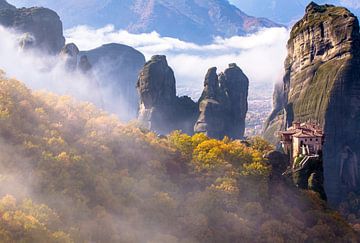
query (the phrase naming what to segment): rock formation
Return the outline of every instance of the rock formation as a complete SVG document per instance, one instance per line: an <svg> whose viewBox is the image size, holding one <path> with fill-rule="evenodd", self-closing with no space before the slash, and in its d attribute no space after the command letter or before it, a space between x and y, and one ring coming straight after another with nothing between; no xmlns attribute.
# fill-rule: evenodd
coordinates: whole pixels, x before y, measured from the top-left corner
<svg viewBox="0 0 360 243"><path fill-rule="evenodd" d="M160 134L167 134L174 130L181 130L184 132L192 134L193 130L192 128L197 114L196 105L189 97L176 97L176 83L173 70L169 67L165 56L156 55L152 57L151 60L146 63L139 76L137 87L140 97L139 120L142 125Z"/></svg>
<svg viewBox="0 0 360 243"><path fill-rule="evenodd" d="M3 25L4 27L13 28L21 33L27 33L35 39L34 46L38 48L51 54L58 54L63 47L65 43L65 39L63 36L62 22L60 20L59 16L53 11L49 9L45 8L34 7L30 8L20 8L18 9L4 1L0 1L0 25Z"/></svg>
<svg viewBox="0 0 360 243"><path fill-rule="evenodd" d="M89 61L87 56L85 55L84 55L80 57L80 61L79 62L78 67L81 72L86 74L87 73L92 69L92 66Z"/></svg>
<svg viewBox="0 0 360 243"><path fill-rule="evenodd" d="M61 51L60 55L64 60L67 68L71 71L73 71L77 69L78 58L79 50L77 46L73 43L69 43L71 44L66 44Z"/></svg>
<svg viewBox="0 0 360 243"><path fill-rule="evenodd" d="M96 74L100 87L107 92L106 93L105 108L111 112L119 114L122 119L127 120L135 119L137 115L139 98L136 88L136 82L139 73L145 62L145 58L142 53L131 47L119 44L107 44L92 50L86 51L82 51L78 54L81 56L80 60L79 67L83 72L87 72L92 65L93 74Z"/></svg>
<svg viewBox="0 0 360 243"><path fill-rule="evenodd" d="M224 73L217 75L216 68L211 68L206 75L204 85L204 90L201 97L198 102L199 106L200 115L195 125L194 129L197 133L202 132L211 137L222 139L225 136L235 139L243 138L245 130L245 120L248 107L247 97L248 95L249 80L243 73L241 69L234 64L230 64L228 69L226 69Z"/></svg>
<svg viewBox="0 0 360 243"><path fill-rule="evenodd" d="M225 92L220 86L217 73L217 69L214 67L209 69L206 75L204 85L204 90L201 97L198 102L200 115L195 125L194 130L197 133L205 133L208 137L220 138L224 136L224 133L226 124L225 117L227 117L230 111L229 103L226 97Z"/></svg>
<svg viewBox="0 0 360 243"><path fill-rule="evenodd" d="M267 122L264 134L266 138L275 137L275 132L284 129L294 121L304 122L309 120L319 123L324 130L326 138L324 146L324 165L325 187L329 201L334 204L338 203L349 191L359 189L359 173L360 125L360 39L358 19L347 9L330 5L318 5L312 2L306 9L306 15L293 27L288 45L288 55L285 62L286 73L282 85L277 85L274 95L274 110Z"/></svg>
<svg viewBox="0 0 360 243"><path fill-rule="evenodd" d="M181 97L176 96L176 83L173 70L169 67L165 56L154 56L145 65L140 74L137 86L141 100L138 119L142 125L160 134L167 134L174 130L181 130L186 133L190 134L204 132L208 137L221 138L227 136L235 139L243 137L245 128L245 118L247 110L247 98L249 82L247 78L236 64L230 64L228 69L225 72L218 75L215 67L210 69L205 78L204 90L197 104L187 96Z"/></svg>
<svg viewBox="0 0 360 243"><path fill-rule="evenodd" d="M316 158L309 158L308 162L303 167L296 169L293 170L291 174L292 174L293 181L296 186L301 189L307 190L311 190L317 192L323 200L327 201L327 196L324 189L324 178L323 163L323 159L321 155L320 157Z"/></svg>

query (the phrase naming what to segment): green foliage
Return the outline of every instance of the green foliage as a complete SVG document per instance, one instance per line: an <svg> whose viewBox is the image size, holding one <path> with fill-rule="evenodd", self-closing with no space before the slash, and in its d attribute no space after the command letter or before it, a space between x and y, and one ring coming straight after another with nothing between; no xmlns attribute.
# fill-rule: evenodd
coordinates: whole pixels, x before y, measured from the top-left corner
<svg viewBox="0 0 360 243"><path fill-rule="evenodd" d="M250 139L248 146L238 141L209 139L202 134L189 136L176 131L165 138L159 138L154 134L131 125L125 125L88 103L79 103L68 97L60 97L46 93L33 93L18 81L1 78L0 83L0 149L0 162L1 174L0 193L3 198L0 202L0 240L6 242L195 242L226 242L311 241L316 229L328 230L335 233L330 235L323 233L319 237L325 241L336 241L356 239L352 229L345 224L340 224L335 217L317 202L282 183L274 185L271 179L271 169L262 155L273 148L259 138ZM16 185L27 189L20 193L14 189ZM316 211L317 222L308 219Z"/></svg>

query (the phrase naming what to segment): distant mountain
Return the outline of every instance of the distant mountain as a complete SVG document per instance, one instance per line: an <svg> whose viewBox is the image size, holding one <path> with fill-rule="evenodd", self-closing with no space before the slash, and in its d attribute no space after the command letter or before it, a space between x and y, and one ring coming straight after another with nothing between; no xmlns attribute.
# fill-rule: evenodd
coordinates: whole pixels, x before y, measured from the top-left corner
<svg viewBox="0 0 360 243"><path fill-rule="evenodd" d="M254 32L264 27L273 27L279 25L265 18L256 18L246 14L230 3L226 0L120 0L122 1L114 0L101 1L85 0L80 2L63 0L53 1L48 0L44 1L36 0L14 0L10 1L18 6L43 5L57 11L61 17L66 27L70 27L81 24L85 24L95 27L101 27L107 24L114 24L117 28L126 29L131 32L138 33L156 31L164 36L175 37L184 40L199 43L206 43L210 42L214 36L230 37L236 35L242 35Z"/></svg>

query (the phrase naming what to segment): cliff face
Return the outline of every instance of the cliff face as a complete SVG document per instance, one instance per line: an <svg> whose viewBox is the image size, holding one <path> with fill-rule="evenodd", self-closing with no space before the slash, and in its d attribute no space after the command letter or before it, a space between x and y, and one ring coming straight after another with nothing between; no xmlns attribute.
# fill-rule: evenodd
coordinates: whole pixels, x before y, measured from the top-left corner
<svg viewBox="0 0 360 243"><path fill-rule="evenodd" d="M63 47L65 43L65 39L63 35L62 23L58 15L53 11L49 9L45 8L40 8L36 7L30 8L20 8L18 9L13 6L8 4L5 0L0 3L0 25L9 28L13 28L18 31L22 33L27 33L33 37L33 46L38 48L51 54L58 54Z"/></svg>
<svg viewBox="0 0 360 243"><path fill-rule="evenodd" d="M119 44L107 44L92 50L86 51L82 51L79 53L80 59L79 68L85 72L89 69L89 65L92 66L92 70L96 74L99 81L99 85L106 91L109 98L104 101L105 108L110 111L116 113L121 113L121 117L125 120L130 120L136 118L139 99L136 89L136 82L139 73L145 62L145 58L142 53L131 47Z"/></svg>
<svg viewBox="0 0 360 243"><path fill-rule="evenodd" d="M202 95L198 102L199 106L200 115L195 125L194 132L203 132L209 136L221 139L225 136L235 139L243 138L245 129L245 120L248 107L247 97L248 95L249 80L243 73L240 68L235 65L237 64L230 64L228 69L226 69L224 73L217 75L216 68L211 68L206 75L204 85L204 90Z"/></svg>
<svg viewBox="0 0 360 243"><path fill-rule="evenodd" d="M282 84L277 85L274 94L274 110L268 120L264 134L266 138L275 137L274 133L279 130L283 130L294 121L304 122L310 120L318 122L324 129L326 140L324 147L324 171L326 192L331 203L337 203L346 193L359 187L358 159L360 155L360 142L358 138L360 133L360 39L358 19L347 9L330 5L318 5L312 2L306 9L306 15L293 27L288 45L288 56L285 62L286 73Z"/></svg>
<svg viewBox="0 0 360 243"><path fill-rule="evenodd" d="M193 133L192 128L197 113L196 110L196 105L189 97L176 97L176 83L173 70L169 67L165 56L153 56L150 61L147 62L140 73L137 85L137 88L140 95L140 105L138 118L142 125L160 134L167 134L174 130L181 130L184 132L191 134Z"/></svg>

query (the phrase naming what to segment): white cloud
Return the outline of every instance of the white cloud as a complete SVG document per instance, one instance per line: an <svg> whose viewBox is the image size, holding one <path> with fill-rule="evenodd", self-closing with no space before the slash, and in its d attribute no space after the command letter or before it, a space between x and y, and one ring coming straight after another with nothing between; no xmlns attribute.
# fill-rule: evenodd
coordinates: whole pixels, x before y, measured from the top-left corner
<svg viewBox="0 0 360 243"><path fill-rule="evenodd" d="M64 31L68 42L74 42L83 50L91 49L106 43L119 43L131 46L144 53L147 59L156 54L163 54L167 56L169 63L175 71L178 86L182 88L178 90L183 94L189 94L196 99L202 89L204 76L208 68L215 66L221 71L225 69L229 63L237 63L249 77L252 82L273 83L281 80L283 71L283 64L286 54L286 44L289 34L285 28L274 28L264 29L255 34L243 37L237 36L226 39L216 37L211 45L199 45L192 43L182 41L178 39L166 37L162 37L156 32L140 34L132 34L123 30L116 30L111 24L100 29L96 29L86 26L80 26Z"/></svg>

